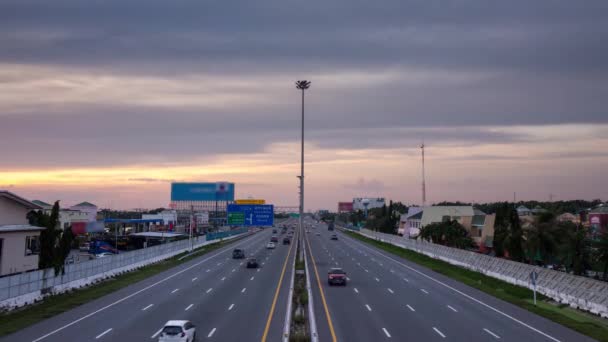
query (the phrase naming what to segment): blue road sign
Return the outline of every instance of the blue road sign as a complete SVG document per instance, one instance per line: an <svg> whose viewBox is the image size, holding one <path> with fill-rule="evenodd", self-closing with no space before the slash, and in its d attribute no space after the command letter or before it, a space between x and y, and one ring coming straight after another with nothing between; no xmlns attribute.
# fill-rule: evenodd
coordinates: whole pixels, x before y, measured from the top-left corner
<svg viewBox="0 0 608 342"><path fill-rule="evenodd" d="M273 205L245 205L229 204L227 210L227 216L228 225L258 226L272 226L274 222L274 210Z"/></svg>

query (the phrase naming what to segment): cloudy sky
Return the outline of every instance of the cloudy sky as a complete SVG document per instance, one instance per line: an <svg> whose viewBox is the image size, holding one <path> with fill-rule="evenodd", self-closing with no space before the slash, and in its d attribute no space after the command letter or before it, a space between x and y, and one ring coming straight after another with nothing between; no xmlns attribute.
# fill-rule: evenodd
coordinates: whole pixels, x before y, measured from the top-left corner
<svg viewBox="0 0 608 342"><path fill-rule="evenodd" d="M300 97L293 81L305 78L313 82L306 94L306 208L337 208L337 201L362 196L381 196L410 203L420 203L421 168L419 144L424 140L427 158L427 196L430 201L457 200L478 202L517 199L608 198L608 1L515 0L496 2L483 0L307 1L145 0L137 1L1 0L0 5L0 186L32 199L62 200L65 206L83 200L118 208L167 206L170 181L235 181L238 197L259 197L280 205L296 205L299 167Z"/></svg>

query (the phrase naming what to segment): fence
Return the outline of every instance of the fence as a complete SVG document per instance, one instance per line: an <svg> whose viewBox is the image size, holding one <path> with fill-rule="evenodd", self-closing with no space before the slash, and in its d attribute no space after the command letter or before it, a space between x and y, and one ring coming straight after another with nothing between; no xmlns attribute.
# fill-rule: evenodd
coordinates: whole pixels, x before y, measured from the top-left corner
<svg viewBox="0 0 608 342"><path fill-rule="evenodd" d="M171 257L189 250L191 243L188 239L159 245L134 251L126 252L101 258L65 266L65 274L55 275L53 269L39 270L0 278L0 310L8 310L32 303L43 298L45 295L62 293L71 289L83 287L110 277L142 267ZM208 236L194 237L192 241L193 247L197 248L211 243L220 238L231 239L246 233L247 229L241 229L231 234L225 234L221 236Z"/></svg>
<svg viewBox="0 0 608 342"><path fill-rule="evenodd" d="M365 236L387 242L400 247L412 250L436 259L440 259L454 265L460 266L513 284L532 289L532 285L530 281L530 274L533 270L538 273L537 286L537 291L559 302L608 318L608 283L588 278L499 258L468 251L435 244L421 240L414 240L394 235L376 232L363 228L359 233Z"/></svg>

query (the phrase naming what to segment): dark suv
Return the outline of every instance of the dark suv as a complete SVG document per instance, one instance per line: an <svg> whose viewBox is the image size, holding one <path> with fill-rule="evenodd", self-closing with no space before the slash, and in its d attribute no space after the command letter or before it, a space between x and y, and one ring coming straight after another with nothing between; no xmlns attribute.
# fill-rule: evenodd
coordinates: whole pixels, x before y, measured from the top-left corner
<svg viewBox="0 0 608 342"><path fill-rule="evenodd" d="M340 268L332 268L328 273L328 283L330 286L335 285L341 285L346 286L347 280L346 272L345 272Z"/></svg>
<svg viewBox="0 0 608 342"><path fill-rule="evenodd" d="M245 258L245 254L243 250L236 248L238 249L234 249L232 255L233 259L241 259Z"/></svg>
<svg viewBox="0 0 608 342"><path fill-rule="evenodd" d="M290 239L289 237L285 237L283 240L283 244L286 245L290 244Z"/></svg>
<svg viewBox="0 0 608 342"><path fill-rule="evenodd" d="M336 234L333 234L330 239L333 240L338 240L338 238Z"/></svg>
<svg viewBox="0 0 608 342"><path fill-rule="evenodd" d="M247 262L246 268L258 268L259 266L257 259L252 257Z"/></svg>

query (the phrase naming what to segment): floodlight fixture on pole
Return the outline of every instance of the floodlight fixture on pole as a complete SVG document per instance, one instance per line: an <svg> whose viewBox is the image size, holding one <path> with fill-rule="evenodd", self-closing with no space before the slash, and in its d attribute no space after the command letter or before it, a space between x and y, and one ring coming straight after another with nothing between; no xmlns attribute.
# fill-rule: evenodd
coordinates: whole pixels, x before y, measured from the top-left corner
<svg viewBox="0 0 608 342"><path fill-rule="evenodd" d="M304 231L303 230L303 224L304 202L304 105L305 101L304 100L305 90L310 88L311 82L306 80L299 80L295 82L297 89L301 90L301 128L301 173L299 177L300 179L300 197L299 220L300 232Z"/></svg>

